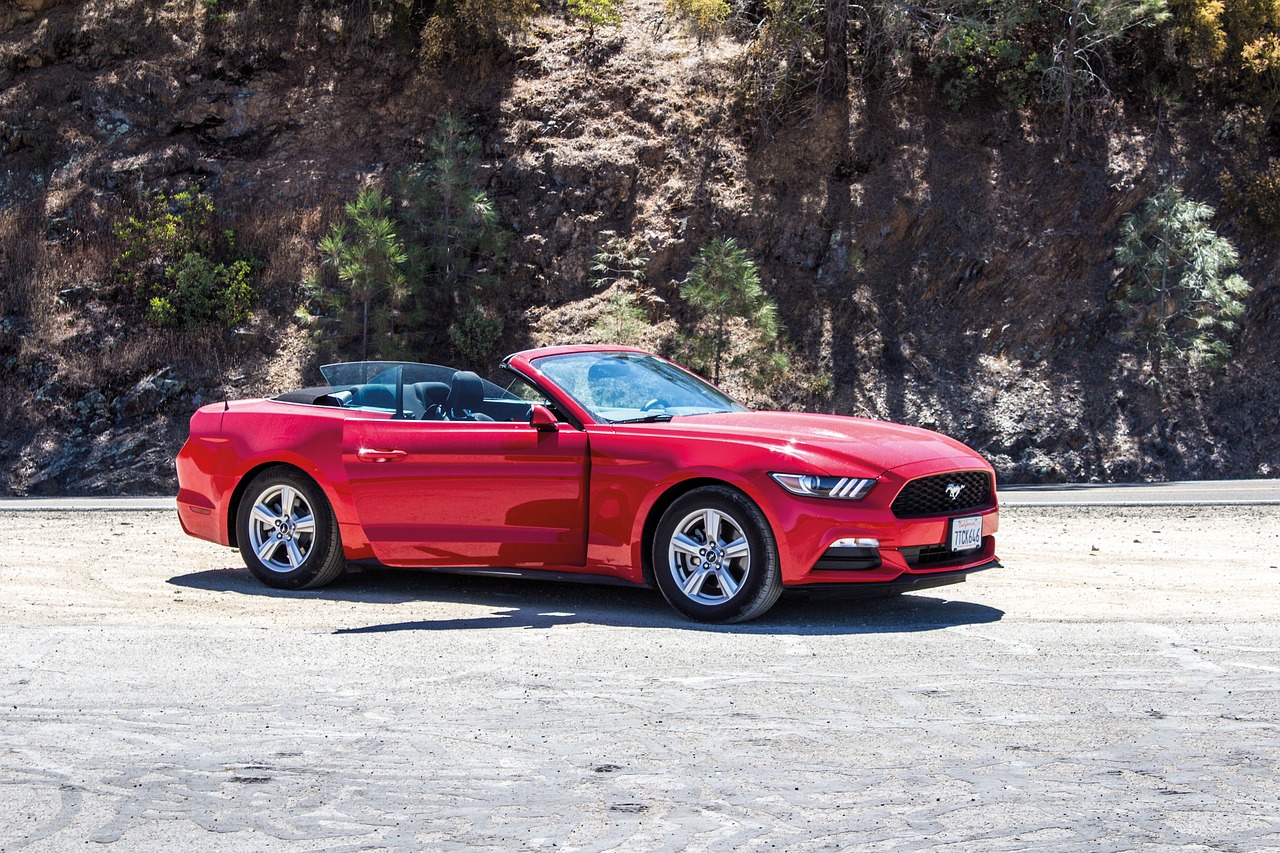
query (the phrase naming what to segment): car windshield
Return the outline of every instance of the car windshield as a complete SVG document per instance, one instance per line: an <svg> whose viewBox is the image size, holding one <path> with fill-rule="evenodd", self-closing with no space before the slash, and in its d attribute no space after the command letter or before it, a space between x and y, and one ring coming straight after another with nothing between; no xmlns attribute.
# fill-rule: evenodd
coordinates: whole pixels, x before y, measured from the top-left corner
<svg viewBox="0 0 1280 853"><path fill-rule="evenodd" d="M545 356L534 361L537 368L590 413L598 421L612 423L668 420L672 417L712 413L748 411L745 407L708 383L670 363L648 354L623 352L584 352Z"/></svg>

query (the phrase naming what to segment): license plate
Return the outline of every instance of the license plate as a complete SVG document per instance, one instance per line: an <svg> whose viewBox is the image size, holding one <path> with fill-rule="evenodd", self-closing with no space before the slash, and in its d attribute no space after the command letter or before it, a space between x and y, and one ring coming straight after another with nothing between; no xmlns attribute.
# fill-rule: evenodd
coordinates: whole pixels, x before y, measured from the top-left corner
<svg viewBox="0 0 1280 853"><path fill-rule="evenodd" d="M964 551L981 547L982 541L982 529L983 525L981 516L972 516L951 520L950 539L950 551Z"/></svg>

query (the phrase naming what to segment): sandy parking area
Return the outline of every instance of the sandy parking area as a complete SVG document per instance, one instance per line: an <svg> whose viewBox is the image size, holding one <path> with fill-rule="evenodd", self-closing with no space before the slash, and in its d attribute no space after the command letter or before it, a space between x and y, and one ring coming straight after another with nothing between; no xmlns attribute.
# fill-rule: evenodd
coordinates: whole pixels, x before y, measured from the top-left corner
<svg viewBox="0 0 1280 853"><path fill-rule="evenodd" d="M1005 566L960 585L890 600L837 602L784 601L761 621L713 629L682 621L652 592L390 572L355 575L319 592L284 594L257 585L234 552L185 538L170 513L0 513L0 850L66 851L96 841L122 850L723 849L858 850L1265 850L1280 842L1280 507L1005 509L1000 550Z"/></svg>

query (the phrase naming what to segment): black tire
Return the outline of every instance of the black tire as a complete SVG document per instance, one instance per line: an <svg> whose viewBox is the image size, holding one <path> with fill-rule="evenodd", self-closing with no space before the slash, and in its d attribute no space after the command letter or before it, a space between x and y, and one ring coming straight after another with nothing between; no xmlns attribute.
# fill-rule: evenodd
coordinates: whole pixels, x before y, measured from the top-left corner
<svg viewBox="0 0 1280 853"><path fill-rule="evenodd" d="M236 522L237 542L245 563L253 575L266 585L276 588L297 590L321 587L332 582L344 571L345 563L336 517L323 492L315 482L298 470L282 466L265 470L254 477L244 492L237 511Z"/></svg>
<svg viewBox="0 0 1280 853"><path fill-rule="evenodd" d="M654 578L665 599L678 611L696 621L727 623L748 621L765 613L779 598L782 588L776 539L762 511L742 493L728 486L706 486L692 490L672 503L657 525L651 550ZM707 529L710 524L719 529L714 542L707 542Z"/></svg>

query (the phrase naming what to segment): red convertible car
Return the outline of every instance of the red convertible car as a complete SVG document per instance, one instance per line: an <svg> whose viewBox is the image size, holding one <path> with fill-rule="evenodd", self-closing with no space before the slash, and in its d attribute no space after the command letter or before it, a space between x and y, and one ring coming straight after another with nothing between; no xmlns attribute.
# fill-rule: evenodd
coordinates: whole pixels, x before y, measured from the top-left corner
<svg viewBox="0 0 1280 853"><path fill-rule="evenodd" d="M663 358L626 347L564 346L519 352L503 361L497 385L467 371L404 362L364 362L323 367L326 384L265 399L209 404L193 414L189 439L177 457L179 518L187 534L238 548L252 574L271 587L294 589L323 586L354 564L655 586L678 611L696 620L730 622L755 618L770 608L783 591L895 593L962 581L968 573L994 566L998 511L993 468L958 441L926 430L846 416L751 411L706 382Z"/></svg>

